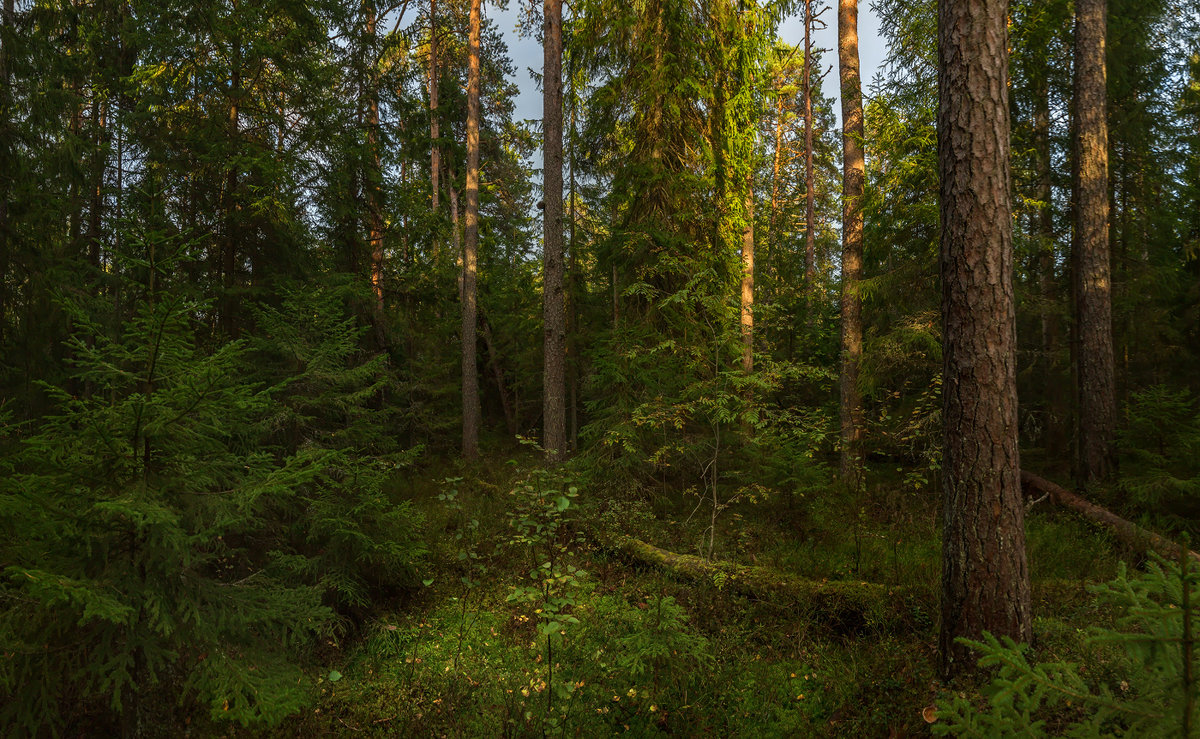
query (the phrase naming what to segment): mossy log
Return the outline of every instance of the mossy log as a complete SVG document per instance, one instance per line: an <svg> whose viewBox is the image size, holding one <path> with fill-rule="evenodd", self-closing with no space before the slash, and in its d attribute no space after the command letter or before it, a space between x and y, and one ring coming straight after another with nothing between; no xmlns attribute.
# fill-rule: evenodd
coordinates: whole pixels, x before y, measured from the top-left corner
<svg viewBox="0 0 1200 739"><path fill-rule="evenodd" d="M784 604L806 611L839 633L858 632L866 630L910 630L931 627L937 605L932 589L920 591L910 587L890 586L860 581L832 581L797 578L766 567L741 565L723 561L707 561L697 556L675 553L632 538L623 538L616 546L623 556L634 563L656 568L685 581L710 585L718 589L762 600Z"/></svg>
<svg viewBox="0 0 1200 739"><path fill-rule="evenodd" d="M1049 495L1052 501L1077 513L1090 521L1104 526L1113 532L1117 539L1139 552L1146 553L1152 551L1177 563L1185 550L1180 545L1154 532L1144 528L1113 513L1056 484L1028 471L1022 471L1021 476L1022 483L1026 488ZM1189 549L1186 554L1193 562L1200 563L1200 555Z"/></svg>

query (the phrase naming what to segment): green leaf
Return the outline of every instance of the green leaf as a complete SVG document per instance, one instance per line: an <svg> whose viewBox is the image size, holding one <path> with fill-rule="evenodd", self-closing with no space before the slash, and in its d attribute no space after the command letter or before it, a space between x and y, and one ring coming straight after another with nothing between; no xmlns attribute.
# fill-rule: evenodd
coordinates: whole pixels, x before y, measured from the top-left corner
<svg viewBox="0 0 1200 739"><path fill-rule="evenodd" d="M342 679L343 675L336 670L331 670L328 676L329 682L336 682Z"/></svg>

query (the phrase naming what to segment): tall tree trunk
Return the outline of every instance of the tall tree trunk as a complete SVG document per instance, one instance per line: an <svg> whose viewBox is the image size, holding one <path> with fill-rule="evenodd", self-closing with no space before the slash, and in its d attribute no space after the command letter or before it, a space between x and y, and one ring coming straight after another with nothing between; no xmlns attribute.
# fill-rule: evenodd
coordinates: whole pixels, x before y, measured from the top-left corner
<svg viewBox="0 0 1200 739"><path fill-rule="evenodd" d="M107 102L99 99L98 93L93 90L92 118L95 134L90 189L91 199L89 210L88 243L88 263L99 276L102 249L103 195L104 174L107 164L108 131L106 125Z"/></svg>
<svg viewBox="0 0 1200 739"><path fill-rule="evenodd" d="M753 175L749 174L747 178L744 205L745 222L741 239L742 278L741 283L741 335L743 346L743 371L748 374L753 373L753 343L754 321L753 317L754 295L754 260L755 256Z"/></svg>
<svg viewBox="0 0 1200 739"><path fill-rule="evenodd" d="M1079 431L1078 467L1079 483L1084 486L1105 479L1113 472L1115 464L1115 394L1108 225L1109 216L1105 46L1106 24L1106 0L1076 0L1075 68L1074 97L1077 120L1075 144L1077 157L1075 246L1077 262L1077 320L1080 344L1078 355Z"/></svg>
<svg viewBox="0 0 1200 739"><path fill-rule="evenodd" d="M1041 346L1040 379L1044 395L1043 447L1048 458L1058 457L1062 451L1062 424L1066 415L1054 366L1054 354L1059 344L1059 328L1055 306L1058 292L1055 277L1055 238L1054 229L1050 124L1050 93L1046 73L1038 73L1034 83L1034 145L1037 198L1041 204L1034 225L1040 241L1038 261L1038 274L1041 310Z"/></svg>
<svg viewBox="0 0 1200 739"><path fill-rule="evenodd" d="M941 269L943 290L945 467L943 497L942 622L939 638L940 668L946 678L972 667L969 650L954 641L959 637L980 638L984 631L1027 643L1031 634L1030 588L1025 548L1017 432L1015 313L1013 292L1006 17L1007 0L941 0L939 7L939 84L938 147L941 182Z"/></svg>
<svg viewBox="0 0 1200 739"><path fill-rule="evenodd" d="M774 254L774 245L778 241L777 230L780 177L782 154L783 139L782 135L785 115L783 94L782 89L777 89L776 113L772 170L772 189L769 214L767 223L768 231L766 241L768 255L767 259L771 260ZM777 79L777 88L782 88L783 80Z"/></svg>
<svg viewBox="0 0 1200 739"><path fill-rule="evenodd" d="M240 205L237 198L238 178L237 157L231 155L231 162L227 170L224 209L224 243L221 251L223 284L220 315L222 329L227 336L233 336L236 329L236 299L233 293L235 286L235 274L237 267L237 234ZM235 36L233 42L227 133L230 147L240 148L239 137L239 105L241 93L241 68L242 64L240 39Z"/></svg>
<svg viewBox="0 0 1200 739"><path fill-rule="evenodd" d="M577 267L577 244L576 240L577 210L577 189L575 163L577 140L577 122L578 100L576 95L574 63L569 77L571 88L571 117L569 172L570 212L568 248L570 262L568 267L569 291L569 324L567 349L568 359L569 410L568 447L573 453L578 447L578 406L579 372L578 342L580 279Z"/></svg>
<svg viewBox="0 0 1200 739"><path fill-rule="evenodd" d="M382 332L384 309L383 274L384 261L381 174L381 159L379 147L379 96L378 63L376 59L376 9L374 0L364 0L364 36L368 69L366 84L366 114L367 171L364 175L368 222L368 240L370 249L371 271L370 280L374 301L376 332Z"/></svg>
<svg viewBox="0 0 1200 739"><path fill-rule="evenodd" d="M805 174L806 192L805 263L805 287L811 303L815 278L815 222L814 129L812 111L812 69L811 62L812 48L811 41L814 19L812 13L812 0L805 0L804 58L802 80L805 127ZM855 63L857 69L857 56Z"/></svg>
<svg viewBox="0 0 1200 739"><path fill-rule="evenodd" d="M544 309L544 370L543 387L544 447L549 460L560 459L566 450L565 409L565 373L566 319L563 266L562 131L562 0L544 0L544 15L543 131L544 135L544 265L543 287Z"/></svg>
<svg viewBox="0 0 1200 739"><path fill-rule="evenodd" d="M440 145L440 124L438 106L438 58L437 35L437 0L430 0L429 83L429 99L431 150L430 165L431 187L431 208L436 215L439 205Z"/></svg>
<svg viewBox="0 0 1200 739"><path fill-rule="evenodd" d="M0 32L5 38L0 44L0 165L7 169L13 165L15 136L10 135L12 98L9 69L10 40L14 32L12 28L15 24L14 11L14 0L3 0L3 15L0 19ZM0 346L3 346L7 333L9 303L8 298L8 277L13 245L9 222L9 176L0 177Z"/></svg>
<svg viewBox="0 0 1200 739"><path fill-rule="evenodd" d="M476 300L477 256L479 232L480 90L480 74L481 0L470 0L468 55L467 116L466 131L467 142L466 199L462 292L462 388L463 410L463 457L469 460L477 459L480 416L479 394L476 352Z"/></svg>
<svg viewBox="0 0 1200 739"><path fill-rule="evenodd" d="M859 288L862 272L863 236L864 227L862 207L865 173L863 146L864 133L857 26L858 0L839 0L838 19L838 46L842 104L844 165L843 180L843 235L841 310L840 433L841 448L840 469L842 478L849 485L856 488L861 485L862 464L860 447L863 433L863 418L858 379L862 350L861 298Z"/></svg>

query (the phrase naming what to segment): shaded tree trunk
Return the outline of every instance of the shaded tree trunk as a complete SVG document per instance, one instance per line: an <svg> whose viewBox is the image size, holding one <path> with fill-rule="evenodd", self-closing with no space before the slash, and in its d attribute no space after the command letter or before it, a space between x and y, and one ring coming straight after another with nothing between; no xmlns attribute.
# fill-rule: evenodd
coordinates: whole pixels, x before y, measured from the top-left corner
<svg viewBox="0 0 1200 739"><path fill-rule="evenodd" d="M1111 291L1108 225L1109 216L1105 46L1106 0L1076 0L1075 71L1074 98L1077 121L1075 143L1077 162L1075 228L1077 315L1079 346L1077 363L1079 406L1078 478L1082 487L1107 478L1115 468L1115 422L1116 412L1111 303Z"/></svg>
<svg viewBox="0 0 1200 739"><path fill-rule="evenodd" d="M480 74L481 0L470 0L469 20L466 146L467 154L465 223L462 276L462 391L463 413L463 457L469 460L477 459L480 415L476 346L476 306L477 255L479 235Z"/></svg>
<svg viewBox="0 0 1200 739"><path fill-rule="evenodd" d="M1033 99L1033 130L1036 177L1035 189L1037 198L1041 204L1034 227L1040 240L1038 260L1038 275L1041 309L1041 347L1040 376L1044 397L1043 446L1048 457L1058 456L1063 450L1063 423L1067 415L1054 366L1054 357L1059 341L1058 317L1055 308L1057 298L1055 240L1053 206L1050 122L1051 118L1049 85L1045 74L1040 72L1034 80Z"/></svg>
<svg viewBox="0 0 1200 739"><path fill-rule="evenodd" d="M240 208L237 195L239 180L237 164L232 162L227 171L224 210L224 243L221 252L221 270L223 278L223 292L221 300L220 318L222 330L229 336L233 336L236 328L236 310L237 300L233 293L236 285L238 212ZM241 93L241 40L235 37L233 43L228 120L229 146L237 148L239 136L239 105ZM235 163L237 157L231 157Z"/></svg>
<svg viewBox="0 0 1200 739"><path fill-rule="evenodd" d="M939 639L940 670L946 678L973 667L969 650L954 641L960 637L978 638L986 631L1026 643L1031 637L1030 589L1024 538L1024 510L1019 477L1015 367L1015 314L1013 289L1007 64L1006 0L942 0L939 4L939 86L938 145L940 177L942 308L944 327L944 398L945 449L943 504L942 621Z"/></svg>
<svg viewBox="0 0 1200 739"><path fill-rule="evenodd" d="M839 0L838 17L838 46L842 104L844 168L843 179L843 235L841 310L840 433L840 472L844 481L855 489L861 485L862 463L860 450L863 433L863 414L858 379L862 350L862 304L859 288L862 272L863 238L864 225L862 207L865 173L863 146L864 132L857 28L858 0Z"/></svg>
<svg viewBox="0 0 1200 739"><path fill-rule="evenodd" d="M563 166L562 127L562 0L544 0L544 64L543 87L544 177L544 265L543 286L544 312L544 368L543 387L544 447L549 460L561 459L566 450L565 395L566 312L564 287L562 170Z"/></svg>

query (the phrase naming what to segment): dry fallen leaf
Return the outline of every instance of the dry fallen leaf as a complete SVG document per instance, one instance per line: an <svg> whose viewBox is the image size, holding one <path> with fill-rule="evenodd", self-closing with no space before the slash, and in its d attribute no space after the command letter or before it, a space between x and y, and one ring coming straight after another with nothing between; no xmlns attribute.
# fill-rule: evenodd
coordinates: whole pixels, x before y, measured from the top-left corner
<svg viewBox="0 0 1200 739"><path fill-rule="evenodd" d="M931 724L937 721L937 714L936 705L931 704L922 709L922 716L925 722Z"/></svg>

